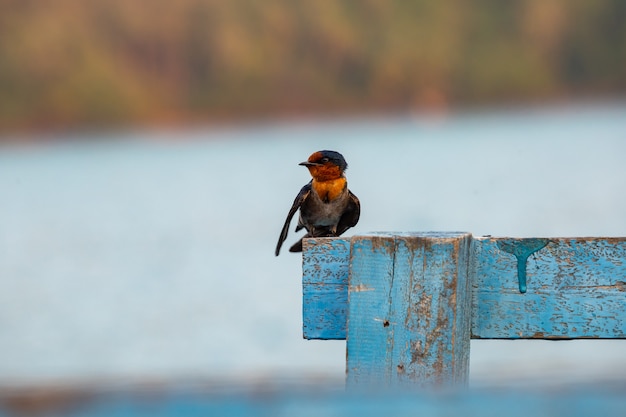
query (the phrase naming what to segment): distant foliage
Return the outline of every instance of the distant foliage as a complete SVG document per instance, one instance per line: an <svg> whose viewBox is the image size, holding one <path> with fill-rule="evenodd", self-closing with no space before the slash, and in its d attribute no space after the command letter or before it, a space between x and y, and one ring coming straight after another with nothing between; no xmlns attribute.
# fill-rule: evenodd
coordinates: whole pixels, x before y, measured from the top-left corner
<svg viewBox="0 0 626 417"><path fill-rule="evenodd" d="M437 110L460 105L529 101L585 95L623 94L626 90L626 1L608 0L422 1L389 0L305 1L281 0L142 0L57 0L50 2L31 0L0 0L0 128L86 126L135 123L167 123L310 113Z"/></svg>

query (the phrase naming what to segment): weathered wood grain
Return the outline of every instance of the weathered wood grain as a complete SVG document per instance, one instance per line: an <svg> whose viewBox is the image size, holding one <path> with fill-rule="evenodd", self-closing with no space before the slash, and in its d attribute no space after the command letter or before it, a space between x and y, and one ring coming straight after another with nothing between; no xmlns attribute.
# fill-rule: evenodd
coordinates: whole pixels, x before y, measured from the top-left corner
<svg viewBox="0 0 626 417"><path fill-rule="evenodd" d="M350 241L345 239L319 238L304 239L303 246L303 335L305 339L345 339L346 335L347 302L348 296L348 261L350 250Z"/></svg>
<svg viewBox="0 0 626 417"><path fill-rule="evenodd" d="M545 246L529 255L523 265L526 277L526 293L522 293L518 270L518 259L511 248L526 239L490 238L473 238L469 275L472 283L472 338L626 338L626 238L550 238ZM305 327L319 327L317 331L323 333L328 330L334 340L346 338L347 298L324 294L324 290L317 286L315 276L311 275L304 289L304 299L317 299L318 305L327 305L324 309L308 310L306 303L304 309ZM325 264L329 271L323 273L333 277L333 287L347 289L350 238L327 239L344 248L343 252L335 251L331 262ZM304 269L306 278L309 270L317 268L308 264L315 261L307 256L307 250L314 250L314 245L305 250ZM524 250L518 253L523 258Z"/></svg>
<svg viewBox="0 0 626 417"><path fill-rule="evenodd" d="M392 359L392 350L390 346L394 341L387 330L390 330L390 310L392 306L390 302L394 265L395 239L390 236L374 236L361 239L357 237L353 238L350 264L351 272L349 295L347 347L347 385L370 383L376 385L389 384L393 378Z"/></svg>
<svg viewBox="0 0 626 417"><path fill-rule="evenodd" d="M518 286L517 260L512 254L502 250L503 243L521 242L525 239L497 238L479 238L474 240L474 254L472 258L473 303L472 338L626 338L626 238L550 238L546 246L529 256L526 266L527 293L520 293Z"/></svg>
<svg viewBox="0 0 626 417"><path fill-rule="evenodd" d="M448 386L467 383L469 373L470 309L471 296L468 270L471 236L466 233L448 233L444 234L426 234L384 235L353 238L350 264L347 348L347 383L358 385L371 384L375 385Z"/></svg>

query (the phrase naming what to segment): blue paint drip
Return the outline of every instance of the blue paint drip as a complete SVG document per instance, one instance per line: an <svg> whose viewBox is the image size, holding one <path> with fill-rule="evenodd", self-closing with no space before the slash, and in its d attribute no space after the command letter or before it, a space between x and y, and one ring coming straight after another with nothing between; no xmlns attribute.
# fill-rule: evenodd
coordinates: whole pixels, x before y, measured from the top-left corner
<svg viewBox="0 0 626 417"><path fill-rule="evenodd" d="M503 240L497 242L497 246L501 250L514 255L517 260L517 268L519 288L520 293L526 293L527 289L526 269L527 261L529 256L545 247L550 241L549 239L533 238L527 239Z"/></svg>

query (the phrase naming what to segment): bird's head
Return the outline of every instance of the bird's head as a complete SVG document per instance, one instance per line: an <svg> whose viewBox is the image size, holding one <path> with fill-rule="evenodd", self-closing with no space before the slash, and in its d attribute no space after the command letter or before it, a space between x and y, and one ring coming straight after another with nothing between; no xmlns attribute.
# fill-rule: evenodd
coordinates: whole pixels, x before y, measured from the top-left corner
<svg viewBox="0 0 626 417"><path fill-rule="evenodd" d="M317 181L327 181L336 179L342 177L344 172L348 166L343 156L338 152L327 150L323 150L314 153L305 161L299 164L308 168L311 175Z"/></svg>

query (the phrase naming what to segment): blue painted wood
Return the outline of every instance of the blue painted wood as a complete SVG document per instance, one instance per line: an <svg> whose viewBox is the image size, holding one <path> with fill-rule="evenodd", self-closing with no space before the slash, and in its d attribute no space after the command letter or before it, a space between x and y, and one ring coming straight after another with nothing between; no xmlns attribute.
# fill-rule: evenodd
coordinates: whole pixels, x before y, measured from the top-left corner
<svg viewBox="0 0 626 417"><path fill-rule="evenodd" d="M472 269L474 298L472 334L474 338L626 338L626 238L551 238L545 247L537 251L528 259L526 268L527 282L527 294L521 294L518 290L517 259L501 247L524 240L507 238L477 238L474 243L474 252Z"/></svg>
<svg viewBox="0 0 626 417"><path fill-rule="evenodd" d="M546 246L550 242L549 239L533 238L527 239L505 239L497 241L498 248L515 256L517 260L517 275L520 293L525 293L527 290L527 277L526 270L528 257L534 254Z"/></svg>
<svg viewBox="0 0 626 417"><path fill-rule="evenodd" d="M375 385L448 386L467 383L469 373L470 311L471 294L468 272L471 238L469 233L417 233L356 237L352 239L350 271L347 347L347 381L349 385Z"/></svg>
<svg viewBox="0 0 626 417"><path fill-rule="evenodd" d="M342 392L325 390L318 387L306 387L292 386L279 389L266 388L265 384L252 388L240 387L227 391L221 390L217 392L203 389L184 387L164 387L160 389L149 389L103 390L96 392L57 390L57 394L43 391L0 393L0 417L27 416L101 417L175 417L208 416L241 417L255 416L264 417L334 416L357 417L370 417L419 416L423 417L446 416L480 417L491 416L524 417L550 417L557 416L580 417L588 416L619 417L626 415L626 385L592 386L554 390L515 390L448 392L416 392L379 390Z"/></svg>
<svg viewBox="0 0 626 417"><path fill-rule="evenodd" d="M395 247L395 239L391 236L373 236L364 238L356 237L352 238L352 253L350 262L351 274L349 293L347 349L347 385L368 383L378 385L389 384L393 378L392 351L393 335L388 332L391 327L391 297Z"/></svg>
<svg viewBox="0 0 626 417"><path fill-rule="evenodd" d="M626 338L626 238L550 238L546 246L529 255L524 265L527 283L527 292L522 294L519 287L518 260L514 253L502 249L519 243L523 238L473 238L470 271L472 278L472 338ZM311 314L305 309L304 315L310 321L321 320L333 330L333 338L346 338L346 317L338 313L331 317ZM336 255L332 264L328 264L336 286L347 285L349 260L348 250ZM346 311L347 307L338 305L342 300L336 297L331 302L333 311ZM307 291L315 291L315 285L308 285L304 297L315 297ZM348 239L334 239L346 246ZM305 271L309 266L306 258L304 264Z"/></svg>
<svg viewBox="0 0 626 417"><path fill-rule="evenodd" d="M307 339L345 339L345 326L347 318L348 280L348 260L350 249L350 240L326 238L311 238L303 241L303 336Z"/></svg>

